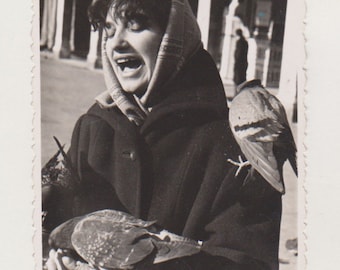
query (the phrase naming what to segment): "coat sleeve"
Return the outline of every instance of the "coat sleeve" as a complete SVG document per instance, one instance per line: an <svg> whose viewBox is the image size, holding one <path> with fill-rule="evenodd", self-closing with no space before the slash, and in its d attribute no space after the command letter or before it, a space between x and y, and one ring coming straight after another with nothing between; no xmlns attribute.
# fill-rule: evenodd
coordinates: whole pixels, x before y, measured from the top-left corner
<svg viewBox="0 0 340 270"><path fill-rule="evenodd" d="M227 202L223 200L216 204L211 220L205 227L209 236L202 249L208 254L225 258L245 267L240 269L278 269L278 254L281 214L282 209L281 194L272 188L260 175L255 172L248 180L246 184L236 188L233 192L235 196L231 201ZM230 197L229 192L223 192L223 185L222 185L218 196L222 196Z"/></svg>
<svg viewBox="0 0 340 270"><path fill-rule="evenodd" d="M167 262L148 269L159 269L163 270L172 269L193 269L198 270L209 269L220 270L224 269L231 270L273 270L279 268L278 259L279 234L280 230L281 210L281 194L273 189L256 173L246 185L230 185L230 178L234 176L234 172L230 172L220 187L215 200L211 216L204 229L207 236L203 243L202 250L199 254L193 256Z"/></svg>

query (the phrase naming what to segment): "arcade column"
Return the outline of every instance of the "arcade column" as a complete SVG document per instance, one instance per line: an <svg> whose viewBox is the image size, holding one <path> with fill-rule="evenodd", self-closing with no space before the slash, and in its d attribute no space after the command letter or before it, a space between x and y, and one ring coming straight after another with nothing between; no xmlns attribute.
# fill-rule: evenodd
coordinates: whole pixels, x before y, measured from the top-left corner
<svg viewBox="0 0 340 270"><path fill-rule="evenodd" d="M59 57L62 58L70 58L71 54L70 42L71 36L72 20L73 16L74 0L61 0L64 2L63 19L60 27L60 23L59 26L62 30L61 41L61 46L59 49Z"/></svg>
<svg viewBox="0 0 340 270"><path fill-rule="evenodd" d="M255 19L255 26L256 28L254 32L254 37L256 45L256 55L255 78L256 78L261 80L263 85L265 86L267 81L267 77L269 61L270 56L271 38L271 33L270 29L271 25L271 20L272 0L258 0L257 5Z"/></svg>
<svg viewBox="0 0 340 270"><path fill-rule="evenodd" d="M211 0L199 0L198 2L197 19L201 32L201 37L204 48L207 49L208 47L209 36L210 22L211 2Z"/></svg>
<svg viewBox="0 0 340 270"><path fill-rule="evenodd" d="M89 52L90 46L91 27L88 18L87 13L87 9L91 2L91 0L60 0L58 4L58 22L56 43L55 50L56 54L61 58L71 58L71 53L78 57L86 59Z"/></svg>
<svg viewBox="0 0 340 270"><path fill-rule="evenodd" d="M57 23L56 28L55 43L53 49L54 54L59 55L62 45L62 33L63 29L64 11L64 5L66 0L58 0L57 7L57 12L56 21Z"/></svg>
<svg viewBox="0 0 340 270"><path fill-rule="evenodd" d="M239 0L232 0L232 1L229 6L228 10L228 14L226 15L225 26L225 30L223 44L221 60L221 64L220 73L223 82L232 84L232 77L228 74L230 74L230 63L232 55L231 56L232 48L232 40L233 32L232 34L233 28L233 24L235 16L235 11L239 4Z"/></svg>
<svg viewBox="0 0 340 270"><path fill-rule="evenodd" d="M303 105L304 89L306 80L303 68L305 60L305 52L304 48L305 44L304 37L304 27L305 5L304 0L287 0L287 11L283 47L280 83L278 96L287 110L288 117L292 118L292 113L296 108L298 102L302 108Z"/></svg>
<svg viewBox="0 0 340 270"><path fill-rule="evenodd" d="M77 56L85 59L89 51L90 46L91 28L90 22L89 22L87 10L92 1L93 0L75 0L75 5L74 36L74 51L73 53Z"/></svg>

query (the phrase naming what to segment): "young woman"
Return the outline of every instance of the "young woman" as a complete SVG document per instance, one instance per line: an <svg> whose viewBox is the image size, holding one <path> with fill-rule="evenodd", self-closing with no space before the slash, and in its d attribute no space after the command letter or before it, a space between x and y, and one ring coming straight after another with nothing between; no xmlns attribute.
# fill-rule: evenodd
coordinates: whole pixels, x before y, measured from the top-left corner
<svg viewBox="0 0 340 270"><path fill-rule="evenodd" d="M228 111L222 83L212 58L202 47L199 28L187 0L96 0L89 9L91 23L98 27L103 27L103 62L105 79L108 90L98 97L96 103L79 120L74 129L69 156L78 175L81 187L74 195L75 203L73 214L75 216L106 208L124 211L144 220L157 220L158 225L176 234L203 241L203 249L199 254L155 265L149 265L146 269L278 269L278 248L281 213L281 195L257 175L249 175L247 168L239 170L228 159L238 161L241 153L228 125Z"/></svg>

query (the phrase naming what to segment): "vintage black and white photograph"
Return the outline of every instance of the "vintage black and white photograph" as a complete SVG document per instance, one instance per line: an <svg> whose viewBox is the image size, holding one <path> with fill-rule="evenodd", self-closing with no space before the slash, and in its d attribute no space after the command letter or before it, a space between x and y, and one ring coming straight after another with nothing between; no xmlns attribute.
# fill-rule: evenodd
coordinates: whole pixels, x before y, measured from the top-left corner
<svg viewBox="0 0 340 270"><path fill-rule="evenodd" d="M41 239L36 257L41 270L137 269L164 269L289 270L302 270L305 248L303 242L304 191L303 137L305 124L303 102L306 79L303 69L305 59L304 38L305 1L287 0L35 0L34 4L39 12L39 61L39 135L40 148L38 162L40 177L34 181L40 186L40 220Z"/></svg>

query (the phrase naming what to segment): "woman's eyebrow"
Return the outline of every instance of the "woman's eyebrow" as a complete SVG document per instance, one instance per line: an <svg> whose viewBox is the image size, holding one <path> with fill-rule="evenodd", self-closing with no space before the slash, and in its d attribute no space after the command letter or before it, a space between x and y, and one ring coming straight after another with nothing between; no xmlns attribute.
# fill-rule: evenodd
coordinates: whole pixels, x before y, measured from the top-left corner
<svg viewBox="0 0 340 270"><path fill-rule="evenodd" d="M146 13L142 11L136 11L132 12L126 13L124 17L128 20L142 20L146 21L150 19L150 16Z"/></svg>

